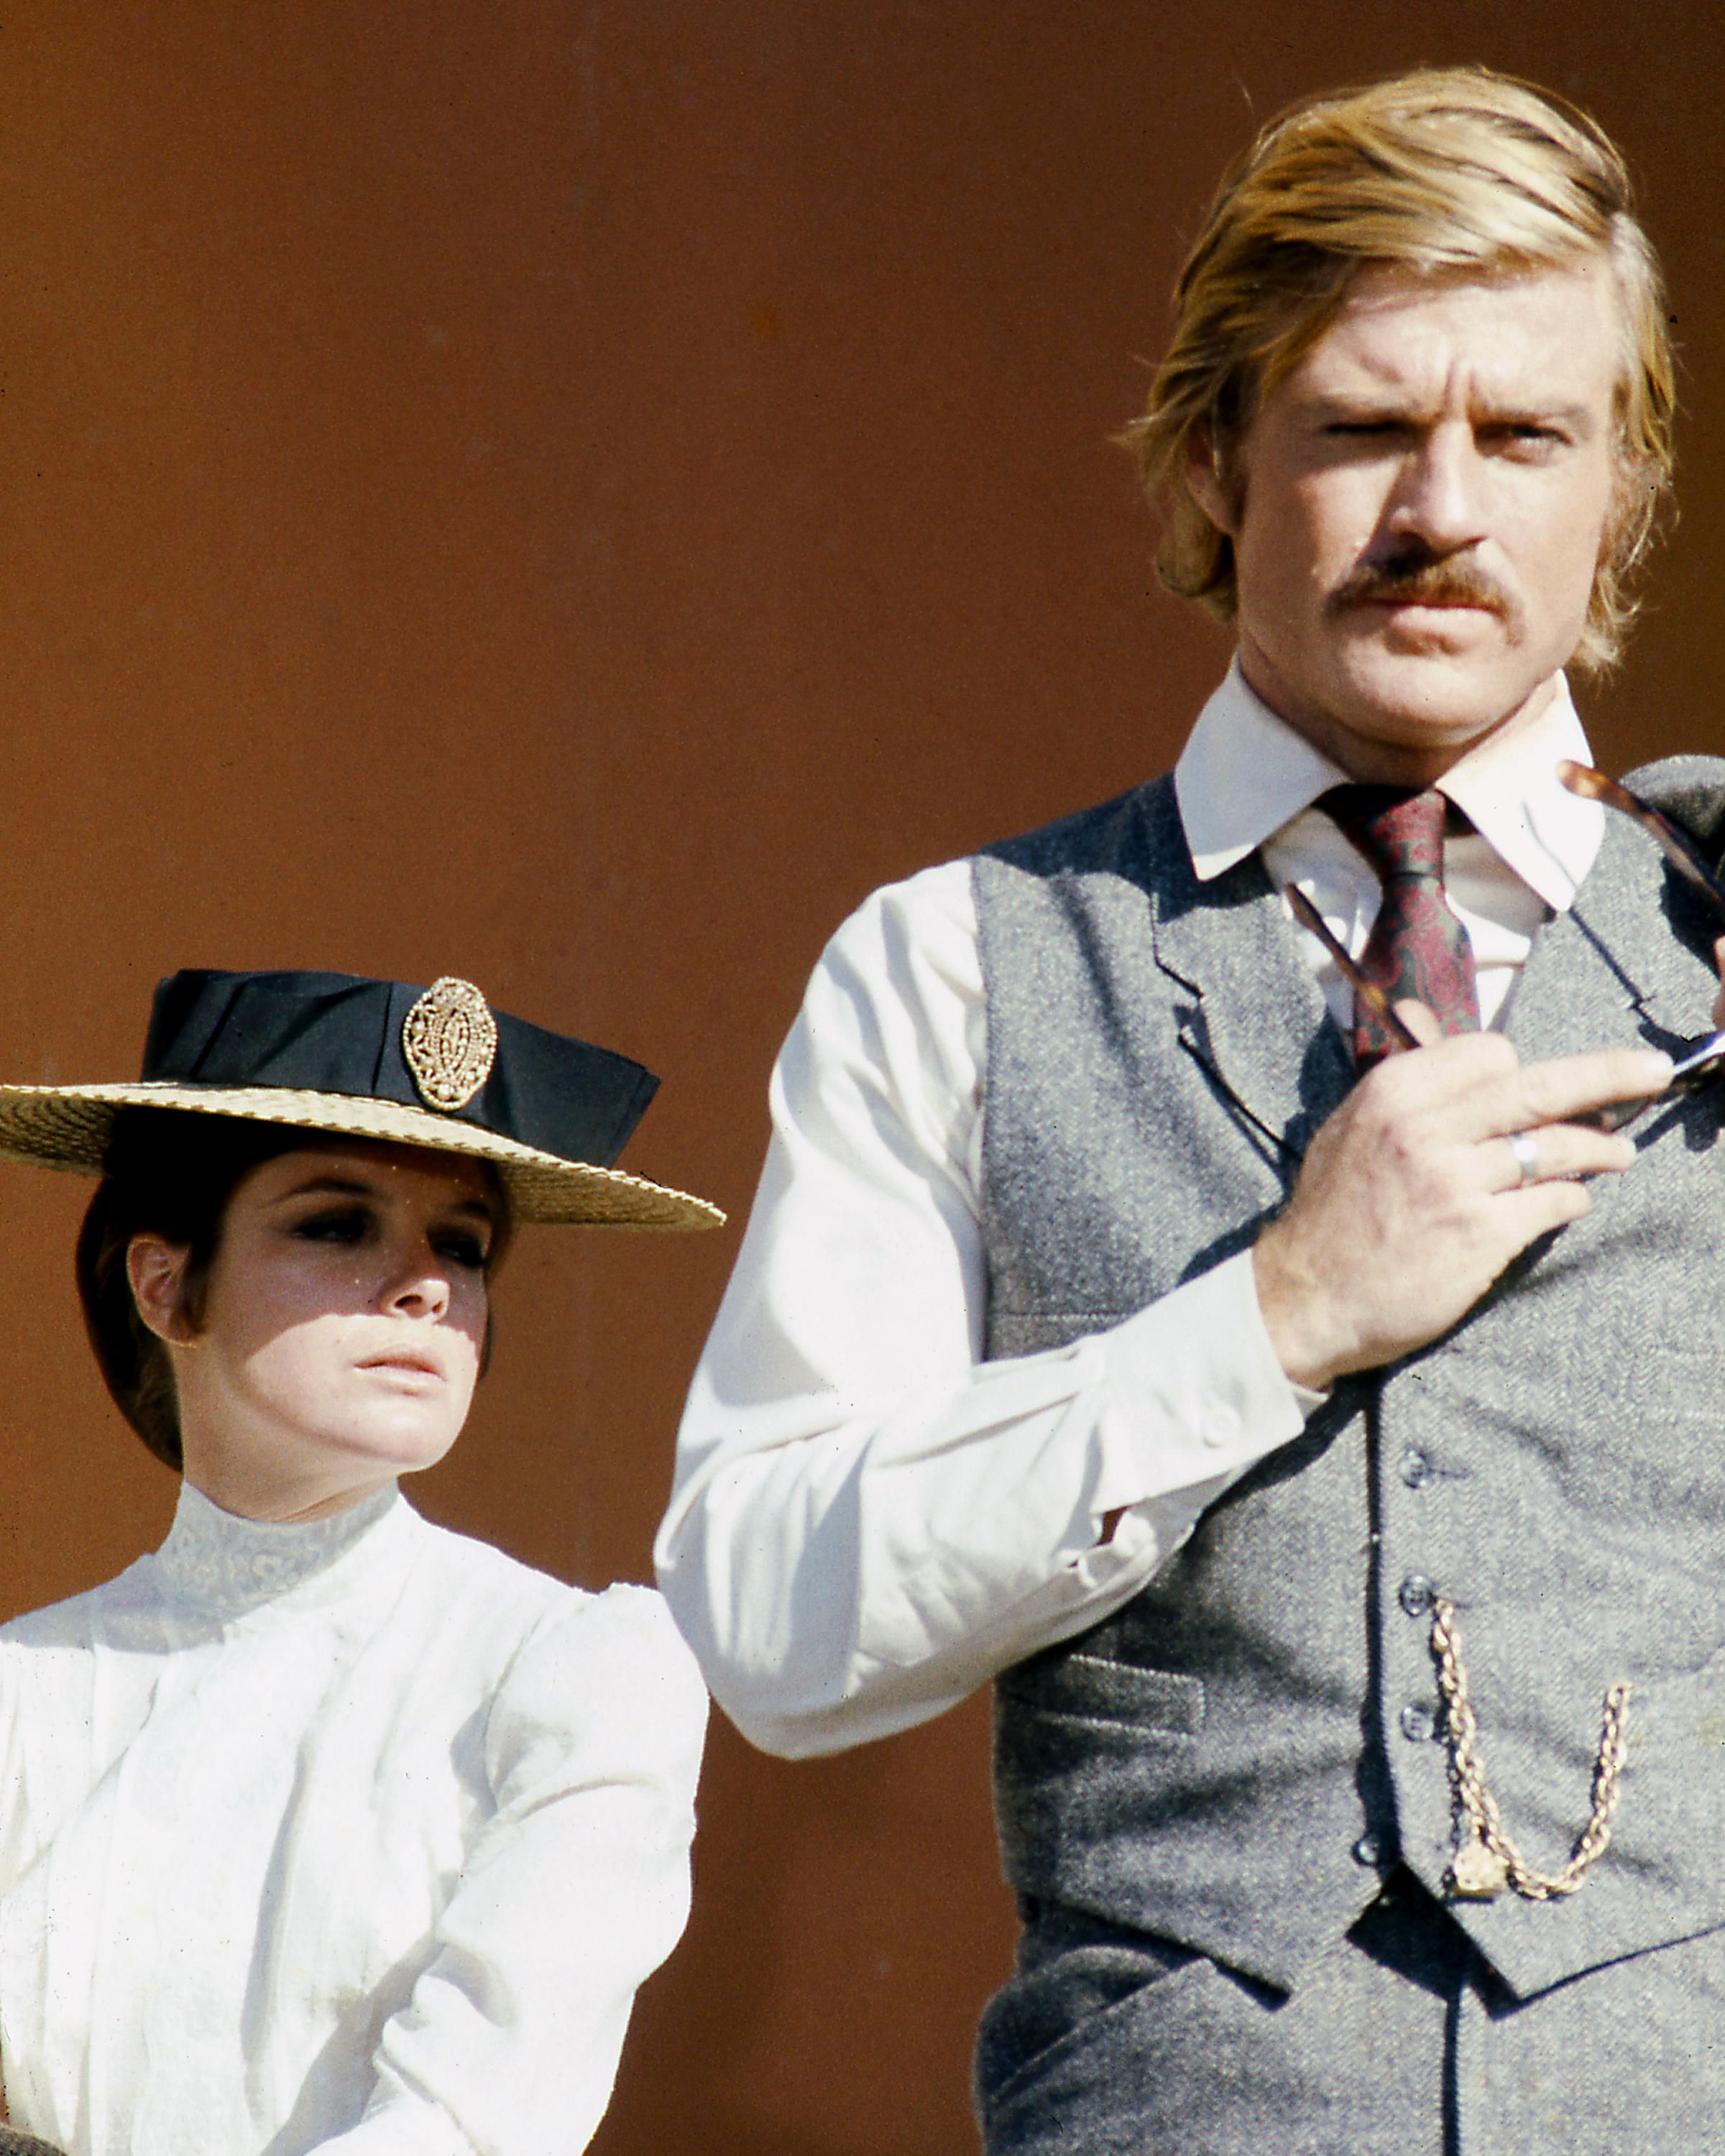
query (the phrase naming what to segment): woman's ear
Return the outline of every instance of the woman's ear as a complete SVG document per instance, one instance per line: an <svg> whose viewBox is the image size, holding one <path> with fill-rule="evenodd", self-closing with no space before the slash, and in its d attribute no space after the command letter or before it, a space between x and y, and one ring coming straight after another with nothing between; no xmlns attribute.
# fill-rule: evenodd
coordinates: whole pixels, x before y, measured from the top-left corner
<svg viewBox="0 0 1725 2156"><path fill-rule="evenodd" d="M143 1323L162 1340L177 1345L187 1344L195 1336L182 1310L182 1291L190 1246L171 1243L157 1234L146 1232L132 1236L126 1250L127 1276L136 1307Z"/></svg>
<svg viewBox="0 0 1725 2156"><path fill-rule="evenodd" d="M1183 471L1188 491L1208 520L1225 536L1235 537L1237 516L1231 489L1224 483L1221 459L1212 427L1206 424L1194 426L1186 439Z"/></svg>

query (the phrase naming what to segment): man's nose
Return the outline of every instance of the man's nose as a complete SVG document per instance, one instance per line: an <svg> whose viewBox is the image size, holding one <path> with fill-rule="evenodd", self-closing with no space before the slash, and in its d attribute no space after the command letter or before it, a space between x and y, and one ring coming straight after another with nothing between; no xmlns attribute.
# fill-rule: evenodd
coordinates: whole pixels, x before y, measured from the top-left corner
<svg viewBox="0 0 1725 2156"><path fill-rule="evenodd" d="M1387 508L1386 527L1399 540L1419 539L1435 554L1448 555L1476 543L1486 536L1483 464L1471 428L1461 423L1447 423L1430 429L1407 453Z"/></svg>

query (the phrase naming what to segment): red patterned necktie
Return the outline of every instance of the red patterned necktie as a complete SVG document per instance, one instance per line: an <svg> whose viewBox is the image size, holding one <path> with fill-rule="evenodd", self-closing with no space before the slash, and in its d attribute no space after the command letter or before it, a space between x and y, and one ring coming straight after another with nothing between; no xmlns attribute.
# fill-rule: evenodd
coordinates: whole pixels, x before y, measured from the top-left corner
<svg viewBox="0 0 1725 2156"><path fill-rule="evenodd" d="M1394 999L1414 998L1433 1009L1445 1034L1480 1029L1474 957L1466 930L1449 906L1443 884L1443 843L1448 803L1436 790L1415 793L1384 787L1345 786L1327 791L1318 803L1369 863L1384 888L1380 908L1360 961L1361 971ZM1363 1070L1382 1059L1395 1045L1382 1024L1356 1001L1353 1047L1358 1066Z"/></svg>

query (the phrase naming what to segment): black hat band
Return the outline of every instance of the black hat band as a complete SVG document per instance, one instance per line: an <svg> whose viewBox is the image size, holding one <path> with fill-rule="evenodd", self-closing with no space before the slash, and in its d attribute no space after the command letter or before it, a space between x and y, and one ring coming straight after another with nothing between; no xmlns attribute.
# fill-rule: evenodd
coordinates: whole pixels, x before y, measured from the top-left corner
<svg viewBox="0 0 1725 2156"><path fill-rule="evenodd" d="M429 990L409 984L316 972L241 973L181 971L158 985L144 1053L142 1079L198 1086L279 1088L369 1097L446 1116L566 1160L610 1168L652 1098L659 1081L631 1060L490 1010L471 984L447 977Z"/></svg>

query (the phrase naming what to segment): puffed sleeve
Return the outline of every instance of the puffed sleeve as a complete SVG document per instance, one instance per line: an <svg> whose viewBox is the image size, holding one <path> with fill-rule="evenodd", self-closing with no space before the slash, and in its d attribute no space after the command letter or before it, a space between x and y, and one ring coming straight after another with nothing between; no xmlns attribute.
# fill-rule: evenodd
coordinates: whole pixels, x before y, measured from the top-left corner
<svg viewBox="0 0 1725 2156"><path fill-rule="evenodd" d="M660 1597L646 1589L621 1585L582 1603L536 1630L510 1666L489 1714L485 1754L496 1810L475 1838L437 1929L436 1950L403 2010L385 2024L376 2055L376 2086L359 2124L321 2147L326 2156L557 2156L585 2148L607 2105L635 1989L674 1947L687 1917L694 1795L706 1717L706 1691Z"/></svg>

